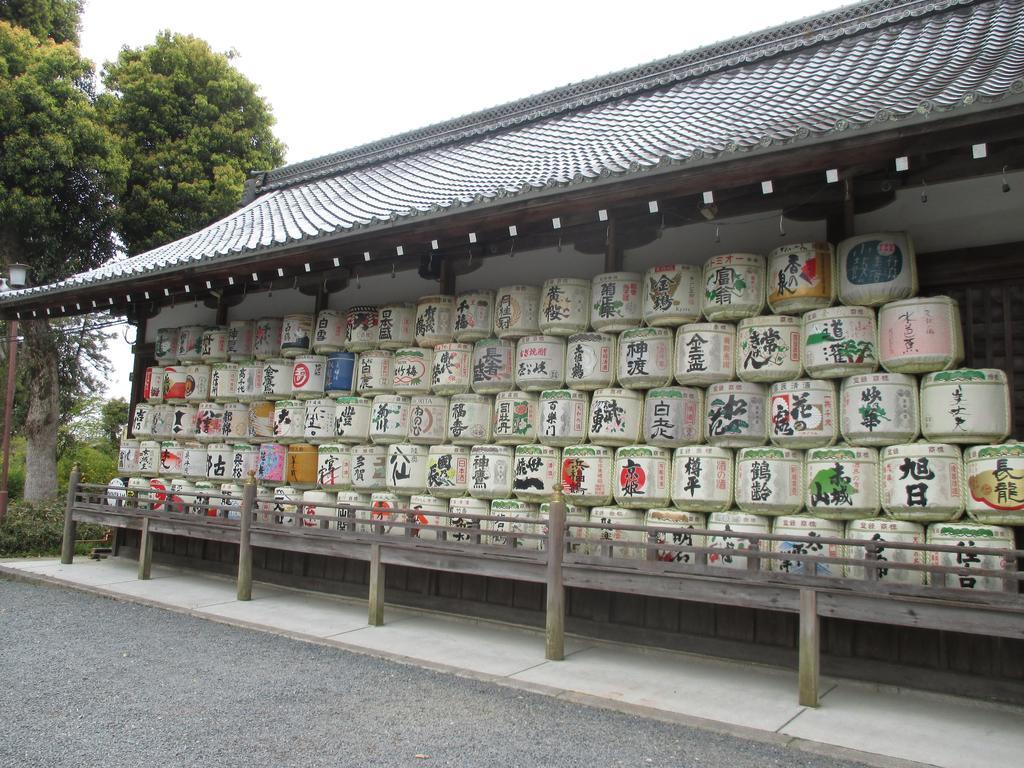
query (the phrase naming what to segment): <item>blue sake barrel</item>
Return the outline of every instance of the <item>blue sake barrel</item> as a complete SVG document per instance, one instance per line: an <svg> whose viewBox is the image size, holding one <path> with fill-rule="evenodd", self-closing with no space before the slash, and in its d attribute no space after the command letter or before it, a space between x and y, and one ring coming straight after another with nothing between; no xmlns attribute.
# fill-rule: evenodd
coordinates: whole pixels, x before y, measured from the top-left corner
<svg viewBox="0 0 1024 768"><path fill-rule="evenodd" d="M329 397L337 397L351 394L353 389L353 375L356 354L349 352L335 352L328 356L325 380L325 390Z"/></svg>

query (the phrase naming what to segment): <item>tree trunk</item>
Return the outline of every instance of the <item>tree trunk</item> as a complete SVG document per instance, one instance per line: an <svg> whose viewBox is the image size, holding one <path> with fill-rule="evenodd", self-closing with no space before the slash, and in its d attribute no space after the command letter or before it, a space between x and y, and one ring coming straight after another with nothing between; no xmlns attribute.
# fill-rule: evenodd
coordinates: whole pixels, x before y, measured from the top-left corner
<svg viewBox="0 0 1024 768"><path fill-rule="evenodd" d="M60 420L57 350L54 336L46 320L35 319L22 322L25 338L18 363L24 366L30 382L29 403L24 429L27 443L24 499L33 501L46 500L56 497L58 493L57 460L57 433Z"/></svg>

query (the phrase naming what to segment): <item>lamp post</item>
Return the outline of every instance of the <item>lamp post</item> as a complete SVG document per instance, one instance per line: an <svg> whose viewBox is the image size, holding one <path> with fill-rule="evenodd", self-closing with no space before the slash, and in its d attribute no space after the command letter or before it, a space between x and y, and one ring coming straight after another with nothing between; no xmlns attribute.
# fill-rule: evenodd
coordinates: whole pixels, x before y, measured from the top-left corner
<svg viewBox="0 0 1024 768"><path fill-rule="evenodd" d="M0 524L4 521L7 512L9 496L8 485L10 462L10 442L12 429L11 425L16 375L16 366L18 323L17 319L11 319L8 323L8 338L9 344L7 386L4 407L2 445L0 449L2 453L3 467L0 476ZM0 280L0 292L18 289L27 285L28 266L21 264L12 264L8 266L9 274L6 281Z"/></svg>

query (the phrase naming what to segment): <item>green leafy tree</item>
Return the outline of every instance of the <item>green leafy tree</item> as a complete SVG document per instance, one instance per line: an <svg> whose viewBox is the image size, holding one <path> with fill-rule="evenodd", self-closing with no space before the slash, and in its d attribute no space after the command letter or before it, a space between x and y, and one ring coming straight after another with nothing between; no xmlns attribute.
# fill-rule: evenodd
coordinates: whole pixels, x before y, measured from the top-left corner
<svg viewBox="0 0 1024 768"><path fill-rule="evenodd" d="M0 0L0 20L26 29L39 40L50 38L57 43L70 42L77 45L79 41L80 16L82 11L82 0Z"/></svg>
<svg viewBox="0 0 1024 768"><path fill-rule="evenodd" d="M283 161L283 145L272 135L273 116L267 103L258 94L257 87L231 65L229 55L213 52L207 43L194 37L165 31L159 34L154 44L138 49L123 49L115 62L106 63L102 81L108 90L98 101L108 126L120 136L129 167L127 190L121 201L119 231L130 255L141 253L192 233L237 209L245 180L251 170L272 168Z"/></svg>

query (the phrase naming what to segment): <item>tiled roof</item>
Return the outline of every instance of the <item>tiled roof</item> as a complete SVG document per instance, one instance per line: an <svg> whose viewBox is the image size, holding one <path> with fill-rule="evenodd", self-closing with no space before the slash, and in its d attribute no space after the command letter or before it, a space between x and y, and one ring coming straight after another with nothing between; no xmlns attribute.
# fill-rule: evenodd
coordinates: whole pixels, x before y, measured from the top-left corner
<svg viewBox="0 0 1024 768"><path fill-rule="evenodd" d="M273 170L260 177L255 201L201 231L141 255L111 263L60 282L6 294L3 302L97 283L112 282L304 244L343 233L551 188L567 187L607 176L627 176L662 166L780 147L872 128L881 129L909 116L978 110L1012 99L1024 101L1024 0L934 0L891 0L864 3L547 93L333 155Z"/></svg>

